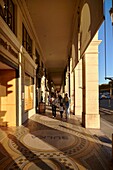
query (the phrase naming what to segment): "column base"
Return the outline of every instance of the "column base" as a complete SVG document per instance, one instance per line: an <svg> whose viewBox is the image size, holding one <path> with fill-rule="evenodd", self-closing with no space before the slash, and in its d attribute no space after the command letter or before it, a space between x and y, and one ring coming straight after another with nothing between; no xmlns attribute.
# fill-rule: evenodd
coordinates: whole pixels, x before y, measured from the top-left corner
<svg viewBox="0 0 113 170"><path fill-rule="evenodd" d="M95 114L82 114L82 123L85 128L99 129L100 129L100 115L98 114L99 115Z"/></svg>
<svg viewBox="0 0 113 170"><path fill-rule="evenodd" d="M82 111L81 106L75 106L75 115L77 116L81 116L82 118Z"/></svg>

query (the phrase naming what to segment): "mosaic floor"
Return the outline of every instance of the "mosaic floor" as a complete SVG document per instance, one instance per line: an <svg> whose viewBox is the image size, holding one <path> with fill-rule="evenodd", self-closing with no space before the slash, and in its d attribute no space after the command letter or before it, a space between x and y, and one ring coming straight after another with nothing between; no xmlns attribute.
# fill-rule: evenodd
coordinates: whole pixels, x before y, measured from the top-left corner
<svg viewBox="0 0 113 170"><path fill-rule="evenodd" d="M13 128L9 128L1 127L0 132L0 170L113 170L112 153L111 143L101 141L98 137L82 127L80 123L73 114L67 121L64 117L61 121L59 114L58 112L56 120L52 118L51 109L50 111L49 107L45 114L36 114L31 117L25 124L19 127Z"/></svg>

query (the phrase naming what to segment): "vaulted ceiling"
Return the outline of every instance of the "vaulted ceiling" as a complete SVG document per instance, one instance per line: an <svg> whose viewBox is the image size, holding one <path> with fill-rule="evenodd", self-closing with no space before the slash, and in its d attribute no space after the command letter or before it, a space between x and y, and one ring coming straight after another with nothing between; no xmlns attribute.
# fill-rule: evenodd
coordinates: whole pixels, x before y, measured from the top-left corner
<svg viewBox="0 0 113 170"><path fill-rule="evenodd" d="M80 56L81 58L83 54L94 36L98 30L103 20L103 0L98 1L98 0L63 0L25 0L27 7L33 23L35 29L36 35L38 38L38 42L40 45L41 54L42 60L46 68L48 75L50 81L51 81L57 86L61 85L62 83L63 74L66 66L68 62L68 58L70 55L71 48L74 44L75 51L78 52L78 41L80 41ZM76 55L76 60L77 59L77 55L79 54L75 54L73 58L74 68L76 64L75 62L74 64L75 58L75 56ZM78 40L78 27L79 25L80 36L80 40Z"/></svg>
<svg viewBox="0 0 113 170"><path fill-rule="evenodd" d="M61 85L64 70L67 64L68 59L70 51L71 45L72 34L73 24L74 14L76 6L78 0L30 0L26 0L26 3L36 32L42 50L45 67L46 67L50 80L52 80L56 86Z"/></svg>

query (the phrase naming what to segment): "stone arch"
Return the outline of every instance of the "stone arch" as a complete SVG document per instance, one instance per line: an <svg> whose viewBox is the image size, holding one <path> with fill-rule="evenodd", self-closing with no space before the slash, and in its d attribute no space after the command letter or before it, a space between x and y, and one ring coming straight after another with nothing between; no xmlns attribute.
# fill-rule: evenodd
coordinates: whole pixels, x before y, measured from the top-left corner
<svg viewBox="0 0 113 170"><path fill-rule="evenodd" d="M82 55L87 47L87 45L88 45L91 38L91 15L90 8L88 4L89 3L85 3L82 8L81 12L80 23L80 54Z"/></svg>

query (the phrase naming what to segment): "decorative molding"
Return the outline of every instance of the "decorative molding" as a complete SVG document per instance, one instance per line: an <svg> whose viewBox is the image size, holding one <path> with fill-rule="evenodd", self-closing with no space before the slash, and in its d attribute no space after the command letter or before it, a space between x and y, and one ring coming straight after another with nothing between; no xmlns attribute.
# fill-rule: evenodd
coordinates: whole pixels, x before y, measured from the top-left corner
<svg viewBox="0 0 113 170"><path fill-rule="evenodd" d="M8 49L8 52L12 54L14 57L18 59L18 53L15 52L11 46L12 45L8 45L7 41L6 43L1 37L0 40L0 45L2 45L7 51Z"/></svg>
<svg viewBox="0 0 113 170"><path fill-rule="evenodd" d="M9 44L15 48L15 50L19 51L21 47L21 42L19 42L16 36L11 30L1 16L0 17L0 26L1 24L0 31L0 37L5 37L3 38L7 40L7 42L11 43Z"/></svg>

